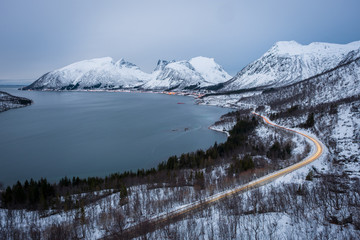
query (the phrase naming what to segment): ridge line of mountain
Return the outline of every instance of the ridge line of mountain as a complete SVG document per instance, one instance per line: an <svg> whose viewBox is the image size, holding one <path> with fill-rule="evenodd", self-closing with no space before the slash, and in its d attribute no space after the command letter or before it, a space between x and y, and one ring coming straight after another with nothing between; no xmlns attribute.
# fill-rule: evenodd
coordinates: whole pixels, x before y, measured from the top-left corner
<svg viewBox="0 0 360 240"><path fill-rule="evenodd" d="M316 43L303 45L292 41L281 41L276 43L258 59L247 65L232 78L226 71L211 58L203 57L195 57L188 60L174 61L158 60L157 65L151 74L143 72L138 66L123 59L115 62L109 57L80 61L47 73L28 86L24 87L23 90L75 90L82 89L86 90L97 89L111 90L122 89L133 89L167 91L184 91L208 93L218 93L231 94L241 92L245 89L264 89L291 85L329 71L348 59L351 52L360 51L360 41L344 44Z"/></svg>

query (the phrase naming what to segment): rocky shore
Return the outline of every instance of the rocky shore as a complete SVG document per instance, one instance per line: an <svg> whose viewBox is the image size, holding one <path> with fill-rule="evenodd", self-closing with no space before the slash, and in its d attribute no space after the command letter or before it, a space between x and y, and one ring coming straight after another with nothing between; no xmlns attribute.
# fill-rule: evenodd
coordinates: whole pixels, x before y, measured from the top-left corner
<svg viewBox="0 0 360 240"><path fill-rule="evenodd" d="M32 104L32 100L26 98L14 96L8 93L1 91L0 92L0 112L2 112L6 111L10 109L24 107Z"/></svg>

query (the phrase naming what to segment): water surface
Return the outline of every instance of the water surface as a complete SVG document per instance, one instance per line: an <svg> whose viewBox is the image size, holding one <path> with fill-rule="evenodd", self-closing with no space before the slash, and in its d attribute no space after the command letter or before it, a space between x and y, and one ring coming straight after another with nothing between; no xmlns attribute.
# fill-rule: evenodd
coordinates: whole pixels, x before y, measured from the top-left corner
<svg viewBox="0 0 360 240"><path fill-rule="evenodd" d="M33 100L34 104L28 107L6 111L0 114L0 181L6 185L32 178L37 179L44 176L52 182L65 176L72 177L104 176L111 173L144 168L156 167L159 162L166 160L169 156L199 149L205 149L217 142L222 142L226 140L226 135L207 129L211 124L218 120L221 115L230 110L222 108L195 105L193 97L171 96L161 94L141 93L81 92L53 92L19 91L14 88L5 88L0 89L14 95L26 97Z"/></svg>

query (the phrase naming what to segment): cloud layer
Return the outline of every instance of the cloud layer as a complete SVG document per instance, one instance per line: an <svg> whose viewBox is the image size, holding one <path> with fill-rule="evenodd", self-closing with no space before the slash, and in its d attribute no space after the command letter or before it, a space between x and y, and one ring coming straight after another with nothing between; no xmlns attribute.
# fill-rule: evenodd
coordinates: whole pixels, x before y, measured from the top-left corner
<svg viewBox="0 0 360 240"><path fill-rule="evenodd" d="M156 1L116 1L66 0L58 1L38 0L6 1L0 1L0 79L34 79L46 72L80 60L98 57L110 56L116 59L124 58L139 65L144 71L151 72L158 59L188 59L199 55L212 57L230 73L234 74L247 64L260 56L278 40L295 40L303 44L315 41L346 43L360 39L360 16L358 12L360 5L357 1L337 1L329 0L313 1L307 0L295 2L282 0L266 1Z"/></svg>

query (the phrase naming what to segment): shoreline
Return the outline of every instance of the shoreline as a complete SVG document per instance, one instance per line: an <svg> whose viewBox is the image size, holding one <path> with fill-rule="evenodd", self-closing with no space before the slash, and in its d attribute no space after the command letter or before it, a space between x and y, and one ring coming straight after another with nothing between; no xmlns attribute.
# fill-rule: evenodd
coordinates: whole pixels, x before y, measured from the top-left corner
<svg viewBox="0 0 360 240"><path fill-rule="evenodd" d="M4 91L0 91L0 113L13 109L21 108L29 106L34 103L33 102L31 99L30 99L23 97L16 96Z"/></svg>
<svg viewBox="0 0 360 240"><path fill-rule="evenodd" d="M147 93L164 94L168 95L187 96L191 96L196 98L200 98L204 96L205 95L204 93L186 92L180 92L161 90L144 90L124 89L84 89L66 90L46 89L33 90L31 89L23 90L22 88L18 88L18 90L25 91L31 91L58 92L116 92L137 93ZM7 85L10 86L12 85Z"/></svg>
<svg viewBox="0 0 360 240"><path fill-rule="evenodd" d="M227 138L228 137L230 136L229 131L225 130L222 130L214 128L216 126L212 125L207 128L213 131L222 133L226 134Z"/></svg>

